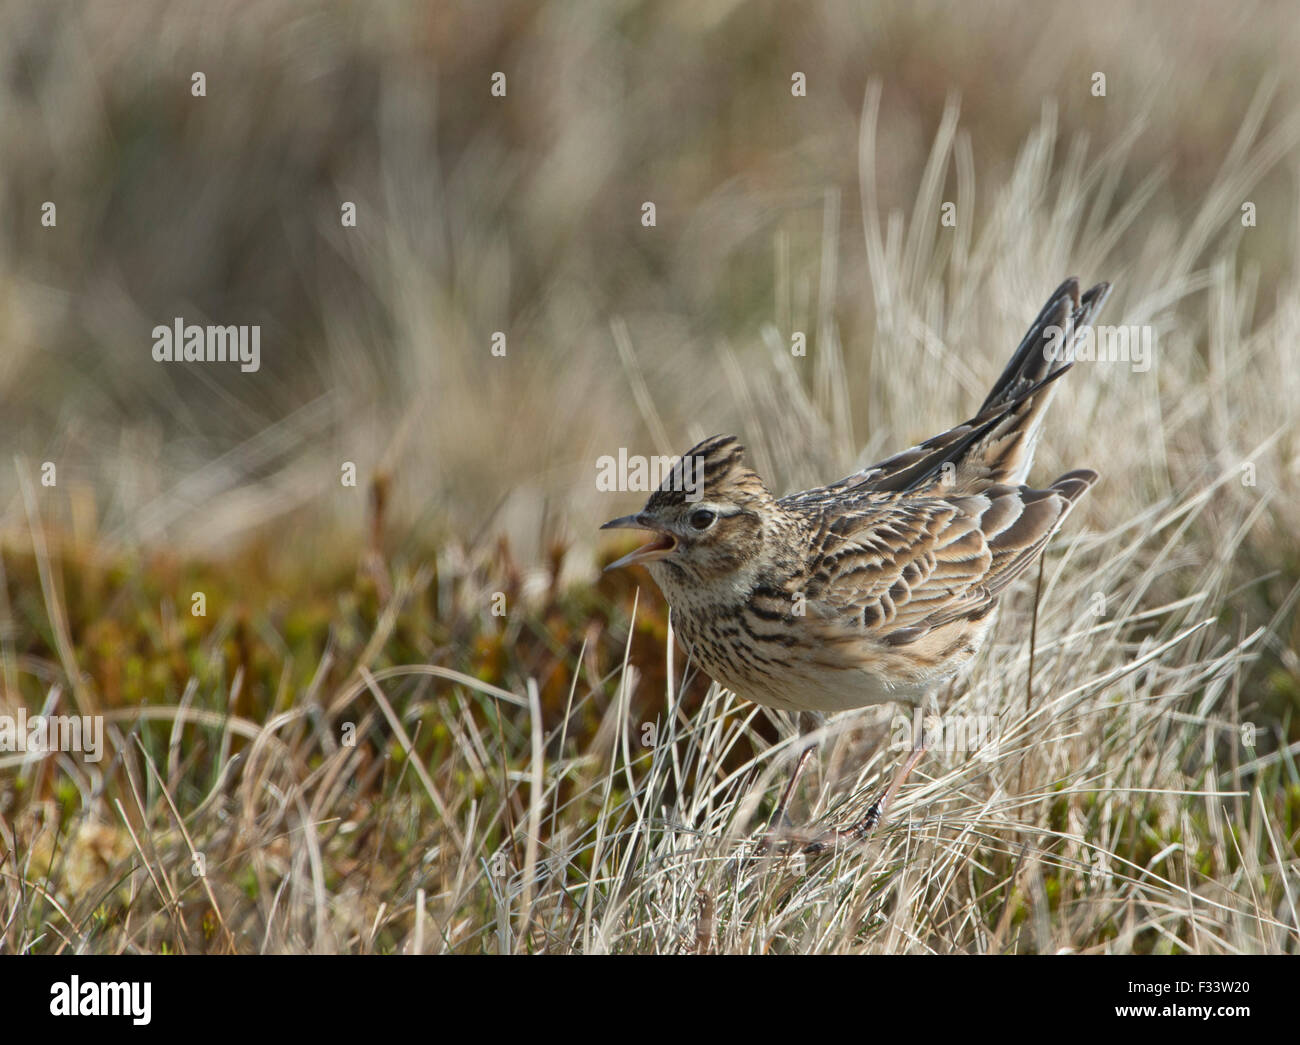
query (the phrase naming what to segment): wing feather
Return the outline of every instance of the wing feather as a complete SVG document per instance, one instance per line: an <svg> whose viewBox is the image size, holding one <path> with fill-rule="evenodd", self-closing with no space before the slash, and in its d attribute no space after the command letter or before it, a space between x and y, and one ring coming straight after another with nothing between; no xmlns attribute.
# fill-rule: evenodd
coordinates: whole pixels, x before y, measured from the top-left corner
<svg viewBox="0 0 1300 1045"><path fill-rule="evenodd" d="M877 495L855 509L843 510L830 526L818 528L818 543L810 557L808 600L818 614L854 631L871 633L893 646L908 643L943 625L964 618L976 619L989 612L997 596L1040 552L1076 500L1097 478L1096 473L1081 470L1064 476L1045 491L1022 486L994 485L981 493L949 498L904 499Z"/></svg>

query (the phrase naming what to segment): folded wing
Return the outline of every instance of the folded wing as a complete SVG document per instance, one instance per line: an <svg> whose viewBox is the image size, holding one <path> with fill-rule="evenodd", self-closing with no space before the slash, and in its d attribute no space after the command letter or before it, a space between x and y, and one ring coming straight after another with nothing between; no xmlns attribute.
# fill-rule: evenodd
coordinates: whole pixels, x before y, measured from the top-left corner
<svg viewBox="0 0 1300 1045"><path fill-rule="evenodd" d="M1095 472L1081 470L1064 475L1045 490L996 483L977 493L943 498L897 498L878 494L865 499L859 508L827 516L816 537L807 580L807 600L819 617L836 622L837 628L869 634L890 645L904 645L957 620L981 618L991 610L1001 590L1036 558L1080 495L1098 478Z"/></svg>

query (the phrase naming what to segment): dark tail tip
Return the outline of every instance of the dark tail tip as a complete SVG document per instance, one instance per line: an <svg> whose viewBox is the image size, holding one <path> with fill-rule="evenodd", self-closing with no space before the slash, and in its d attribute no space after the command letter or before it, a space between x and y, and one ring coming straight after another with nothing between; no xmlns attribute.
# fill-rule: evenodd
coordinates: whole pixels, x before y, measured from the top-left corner
<svg viewBox="0 0 1300 1045"><path fill-rule="evenodd" d="M1021 395L1028 386L1039 383L1055 372L1068 367L1069 346L1060 341L1065 334L1072 338L1081 330L1089 326L1110 293L1111 285L1102 281L1081 294L1079 278L1071 276L1063 281L1048 299L990 392L981 409L983 413Z"/></svg>
<svg viewBox="0 0 1300 1045"><path fill-rule="evenodd" d="M1095 483L1100 479L1099 473L1093 470L1084 468L1072 471L1061 476L1051 484L1051 489L1073 503Z"/></svg>

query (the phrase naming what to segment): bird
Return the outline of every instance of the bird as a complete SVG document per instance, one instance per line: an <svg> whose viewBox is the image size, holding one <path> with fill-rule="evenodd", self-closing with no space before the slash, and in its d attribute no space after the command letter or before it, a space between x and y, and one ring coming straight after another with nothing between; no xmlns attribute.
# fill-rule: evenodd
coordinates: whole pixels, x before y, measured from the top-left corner
<svg viewBox="0 0 1300 1045"><path fill-rule="evenodd" d="M1081 293L1078 278L1070 277L1049 297L975 415L953 428L824 486L777 498L746 463L744 447L734 435L714 435L679 457L639 512L606 522L602 528L650 531L652 540L605 567L609 570L643 564L667 600L675 633L693 661L718 683L751 702L788 712L824 714L889 702L919 704L963 671L986 639L1000 595L1037 558L1079 499L1100 477L1094 469L1077 468L1038 488L1026 484L1048 404L1074 361L1074 349L1111 292L1107 282ZM818 852L863 835L875 825L924 750L918 747L886 792L856 824L804 842L805 851ZM781 817L810 748L804 748L777 809Z"/></svg>

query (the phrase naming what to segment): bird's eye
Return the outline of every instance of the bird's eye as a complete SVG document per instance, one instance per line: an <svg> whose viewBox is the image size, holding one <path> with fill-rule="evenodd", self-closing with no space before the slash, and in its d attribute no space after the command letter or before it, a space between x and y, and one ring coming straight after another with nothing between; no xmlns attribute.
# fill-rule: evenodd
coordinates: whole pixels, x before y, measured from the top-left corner
<svg viewBox="0 0 1300 1045"><path fill-rule="evenodd" d="M691 514L689 518L689 523L694 529L703 531L707 529L713 524L717 517L714 511L707 509L698 509Z"/></svg>

